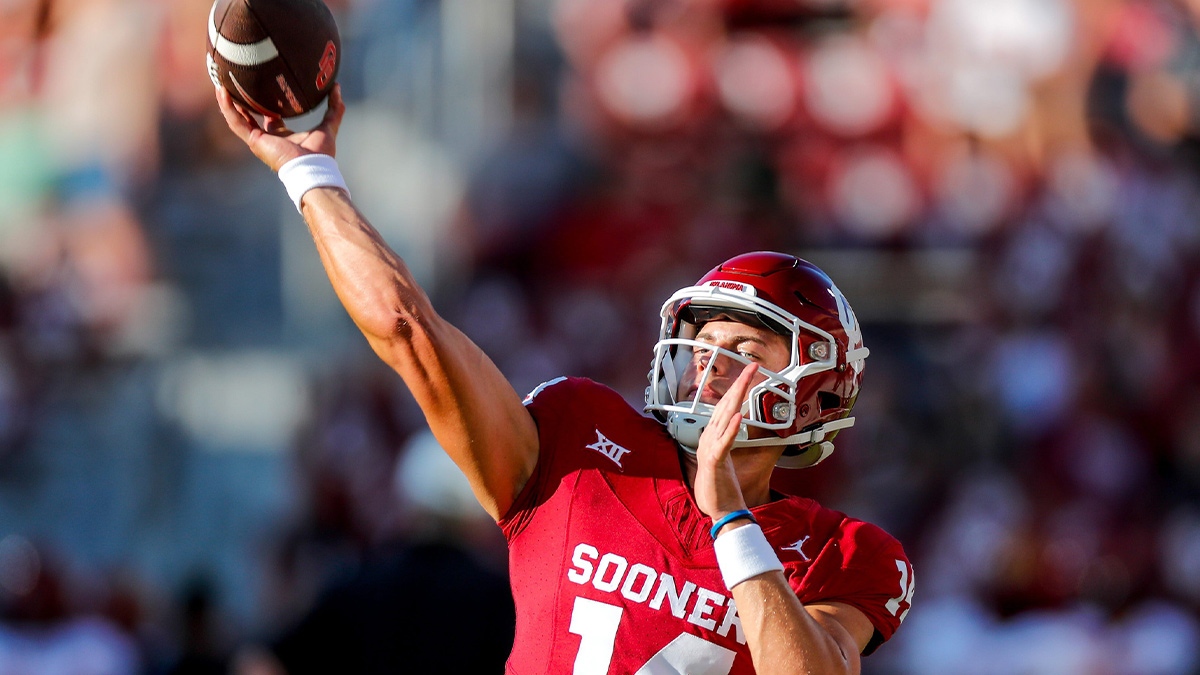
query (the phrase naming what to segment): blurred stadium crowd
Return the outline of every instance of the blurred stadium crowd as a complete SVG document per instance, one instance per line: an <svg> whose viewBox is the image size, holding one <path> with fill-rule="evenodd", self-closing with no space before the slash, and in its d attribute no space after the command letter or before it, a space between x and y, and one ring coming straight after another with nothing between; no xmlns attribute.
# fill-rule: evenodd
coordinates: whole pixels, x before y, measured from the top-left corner
<svg viewBox="0 0 1200 675"><path fill-rule="evenodd" d="M839 452L817 469L778 476L778 485L882 525L905 542L920 580L913 611L893 642L865 662L866 673L1143 675L1200 672L1200 1L1186 0L336 0L345 48L341 79L349 106L338 154L357 201L424 282L441 311L473 337L522 391L559 374L592 376L640 404L662 300L727 256L756 248L792 251L826 268L856 308L872 352L854 429L838 438ZM503 543L446 468L398 379L375 362L329 292L303 226L279 185L224 128L202 63L209 0L0 0L0 674L497 672L512 634Z"/></svg>

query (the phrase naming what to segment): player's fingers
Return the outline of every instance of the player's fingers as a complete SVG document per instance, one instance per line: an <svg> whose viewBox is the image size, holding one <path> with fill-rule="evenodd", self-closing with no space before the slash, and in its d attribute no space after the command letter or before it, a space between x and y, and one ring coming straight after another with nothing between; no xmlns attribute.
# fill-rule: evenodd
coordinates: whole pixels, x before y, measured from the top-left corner
<svg viewBox="0 0 1200 675"><path fill-rule="evenodd" d="M725 453L732 449L732 445L740 429L743 416L739 411L729 419L720 437L721 444L718 447L722 448Z"/></svg>
<svg viewBox="0 0 1200 675"><path fill-rule="evenodd" d="M291 132L280 117L264 116L263 123L263 129L269 134L279 136L289 136Z"/></svg>
<svg viewBox="0 0 1200 675"><path fill-rule="evenodd" d="M743 416L741 409L750 382L757 369L757 364L750 364L742 372L714 407L704 434L709 435L718 451L718 457L728 453L740 429Z"/></svg>
<svg viewBox="0 0 1200 675"><path fill-rule="evenodd" d="M759 368L758 363L750 363L744 367L742 371L731 387L730 391L736 392L736 403L739 409L741 404L749 390L752 383L753 379Z"/></svg>
<svg viewBox="0 0 1200 675"><path fill-rule="evenodd" d="M345 112L345 106L341 91L340 84L335 84L329 95L327 108L321 124L326 127L330 133L336 137Z"/></svg>
<svg viewBox="0 0 1200 675"><path fill-rule="evenodd" d="M719 401L714 412L714 416L719 414L723 417L731 416L735 413L740 411L755 373L758 369L758 364L752 363L744 367L742 371Z"/></svg>
<svg viewBox="0 0 1200 675"><path fill-rule="evenodd" d="M740 430L743 417L740 411L726 419L711 419L709 423L703 432L697 454L708 461L720 463L725 460L731 452L735 441Z"/></svg>
<svg viewBox="0 0 1200 675"><path fill-rule="evenodd" d="M252 120L248 120L244 112L239 108L225 89L221 87L216 87L216 96L219 107L230 129L242 140L246 141L254 127Z"/></svg>
<svg viewBox="0 0 1200 675"><path fill-rule="evenodd" d="M242 104L232 97L226 90L222 89L222 93L229 105L244 122L251 135L256 131L261 131L261 126L257 118Z"/></svg>
<svg viewBox="0 0 1200 675"><path fill-rule="evenodd" d="M734 382L721 398L714 410L710 419L710 425L715 424L721 442L720 446L727 452L741 426L743 418L742 407L754 375L758 369L758 364L751 363L745 367Z"/></svg>
<svg viewBox="0 0 1200 675"><path fill-rule="evenodd" d="M262 128L258 120L250 111L240 104L234 101L234 107L237 112L244 121L252 133L257 132L262 133Z"/></svg>

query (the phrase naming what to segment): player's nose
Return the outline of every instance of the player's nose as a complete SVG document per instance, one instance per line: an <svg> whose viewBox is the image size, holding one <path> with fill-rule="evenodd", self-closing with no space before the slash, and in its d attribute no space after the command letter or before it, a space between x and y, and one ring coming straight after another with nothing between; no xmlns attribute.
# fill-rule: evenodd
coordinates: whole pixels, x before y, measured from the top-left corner
<svg viewBox="0 0 1200 675"><path fill-rule="evenodd" d="M713 375L726 376L740 372L740 365L736 360L725 354L717 352L711 357L713 360L711 371Z"/></svg>

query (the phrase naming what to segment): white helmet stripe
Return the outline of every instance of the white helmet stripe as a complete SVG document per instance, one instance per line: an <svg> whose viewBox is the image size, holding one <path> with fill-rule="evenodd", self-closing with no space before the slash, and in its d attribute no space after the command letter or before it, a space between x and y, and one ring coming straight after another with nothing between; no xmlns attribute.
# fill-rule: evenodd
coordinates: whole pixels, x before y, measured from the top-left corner
<svg viewBox="0 0 1200 675"><path fill-rule="evenodd" d="M837 305L839 318L847 337L847 350L846 357L847 363L851 364L857 372L861 372L864 366L863 360L870 352L863 347L863 338L860 325L853 311L845 297L835 284L831 284L829 291L834 298Z"/></svg>

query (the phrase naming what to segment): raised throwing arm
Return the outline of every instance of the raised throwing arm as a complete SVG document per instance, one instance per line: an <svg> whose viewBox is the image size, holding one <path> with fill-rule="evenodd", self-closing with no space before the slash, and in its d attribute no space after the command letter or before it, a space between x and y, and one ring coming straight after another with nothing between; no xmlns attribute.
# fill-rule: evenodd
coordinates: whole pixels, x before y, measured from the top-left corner
<svg viewBox="0 0 1200 675"><path fill-rule="evenodd" d="M537 428L514 389L490 359L463 333L440 317L406 267L342 189L320 186L303 193L300 206L329 279L340 301L379 357L399 374L420 406L436 438L467 477L479 502L497 520L508 510L534 469L538 451ZM345 111L338 86L330 94L328 109L320 125L308 132L291 133L280 120L265 118L261 124L218 87L217 99L228 126L262 162L276 172L290 161L308 154L335 155L336 136Z"/></svg>

